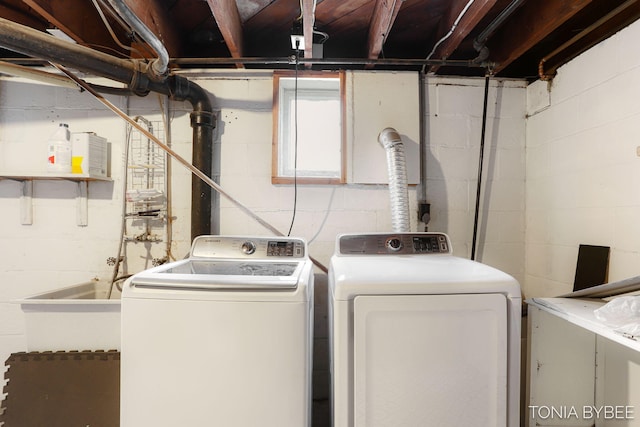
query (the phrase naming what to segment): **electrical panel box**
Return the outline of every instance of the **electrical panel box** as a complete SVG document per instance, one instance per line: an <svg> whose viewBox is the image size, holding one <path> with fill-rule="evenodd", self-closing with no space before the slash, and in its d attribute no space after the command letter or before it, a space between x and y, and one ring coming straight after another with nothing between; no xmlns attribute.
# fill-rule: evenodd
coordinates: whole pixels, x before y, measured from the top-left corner
<svg viewBox="0 0 640 427"><path fill-rule="evenodd" d="M93 133L85 132L80 133L71 133L72 149L72 173L75 174L87 175L93 177L109 177L110 173L109 150L110 146L106 139Z"/></svg>

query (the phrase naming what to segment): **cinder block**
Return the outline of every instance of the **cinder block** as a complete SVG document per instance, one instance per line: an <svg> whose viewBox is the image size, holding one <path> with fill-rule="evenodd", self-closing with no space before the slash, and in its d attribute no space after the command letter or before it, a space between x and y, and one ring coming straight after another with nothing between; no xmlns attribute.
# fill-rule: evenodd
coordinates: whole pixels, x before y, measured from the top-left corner
<svg viewBox="0 0 640 427"><path fill-rule="evenodd" d="M444 116L462 116L481 117L483 110L484 86L474 86L466 85L464 80L460 84L439 84L436 86L437 94L437 106L438 104L437 114Z"/></svg>

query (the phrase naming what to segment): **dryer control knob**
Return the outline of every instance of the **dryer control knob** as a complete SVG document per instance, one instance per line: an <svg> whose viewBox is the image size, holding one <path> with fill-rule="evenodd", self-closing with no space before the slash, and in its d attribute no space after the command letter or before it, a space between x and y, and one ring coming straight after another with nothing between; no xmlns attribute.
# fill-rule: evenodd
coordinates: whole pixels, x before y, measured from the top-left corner
<svg viewBox="0 0 640 427"><path fill-rule="evenodd" d="M395 237L391 238L386 241L386 247L392 251L397 252L395 251L399 251L402 247L402 243L400 239Z"/></svg>
<svg viewBox="0 0 640 427"><path fill-rule="evenodd" d="M256 246L254 242L250 241L247 241L242 244L241 249L244 254L249 255L253 254L256 250Z"/></svg>

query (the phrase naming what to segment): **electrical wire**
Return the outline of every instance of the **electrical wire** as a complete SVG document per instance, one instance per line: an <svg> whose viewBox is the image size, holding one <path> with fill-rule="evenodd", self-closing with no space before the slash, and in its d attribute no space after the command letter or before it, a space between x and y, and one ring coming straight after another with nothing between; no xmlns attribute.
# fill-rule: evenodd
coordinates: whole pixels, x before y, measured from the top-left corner
<svg viewBox="0 0 640 427"><path fill-rule="evenodd" d="M303 18L303 0L301 0L299 1L300 7L300 14L297 20L302 20ZM315 21L315 15L317 4L317 0L314 0L313 2L312 17L313 21Z"/></svg>
<svg viewBox="0 0 640 427"><path fill-rule="evenodd" d="M99 15L108 31L116 44L123 49L130 51L132 50L132 48L121 43L116 35L113 30L97 1L98 0L92 0L94 6Z"/></svg>
<svg viewBox="0 0 640 427"><path fill-rule="evenodd" d="M50 61L55 68L66 75L79 86L81 87L118 116L129 123L144 135L148 137L157 145L175 160L208 185L246 214L277 236L283 235L278 229L263 219L252 211L245 205L233 197L222 187L203 172L194 166L176 152L161 141L154 135L150 133L127 115L120 109L63 66ZM309 256L310 260L320 269L324 272L328 272L328 268L313 257Z"/></svg>
<svg viewBox="0 0 640 427"><path fill-rule="evenodd" d="M287 236L290 236L295 221L297 209L297 198L298 194L297 177L298 146L298 80L299 58L299 51L298 47L299 41L296 41L295 62L294 94L294 197L292 217Z"/></svg>
<svg viewBox="0 0 640 427"><path fill-rule="evenodd" d="M470 0L463 9L462 11L454 22L451 28L448 33L437 42L434 46L432 50L426 58L426 60L430 60L433 55L439 46L450 37L451 37L457 27L459 23L475 0Z"/></svg>
<svg viewBox="0 0 640 427"><path fill-rule="evenodd" d="M324 228L325 225L329 215L330 214L336 190L336 187L333 187L328 204L327 209L326 207L325 215L318 229L314 235L308 240L307 244L310 245L320 234Z"/></svg>
<svg viewBox="0 0 640 427"><path fill-rule="evenodd" d="M314 29L312 34L316 34L322 36L323 38L322 40L318 41L318 44L324 44L329 38L329 34L325 32L319 31Z"/></svg>
<svg viewBox="0 0 640 427"><path fill-rule="evenodd" d="M120 41L113 30L106 17L102 9L98 3L98 0L92 0L95 8L100 16L103 23L110 34L115 43L120 47L125 50L137 53L139 56L144 57L141 51L137 49L130 46L127 46L120 42ZM121 25L125 24L119 20L118 21Z"/></svg>

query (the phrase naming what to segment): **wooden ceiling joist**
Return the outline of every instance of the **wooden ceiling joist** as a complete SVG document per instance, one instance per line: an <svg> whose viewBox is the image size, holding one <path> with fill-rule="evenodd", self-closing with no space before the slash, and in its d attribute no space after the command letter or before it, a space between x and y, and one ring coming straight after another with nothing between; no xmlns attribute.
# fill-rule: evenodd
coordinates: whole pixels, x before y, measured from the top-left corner
<svg viewBox="0 0 640 427"><path fill-rule="evenodd" d="M511 17L491 38L487 44L490 50L489 59L497 64L494 72L498 73L546 37L585 7L589 5L592 0L537 0L533 2L525 2Z"/></svg>
<svg viewBox="0 0 640 427"><path fill-rule="evenodd" d="M369 59L377 59L382 51L383 46L401 7L405 0L377 0L372 17L369 29L367 53Z"/></svg>
<svg viewBox="0 0 640 427"><path fill-rule="evenodd" d="M175 24L166 7L165 3L161 0L124 0L131 10L148 28L152 32L161 40L170 56L175 57L179 57L182 50L182 44L180 35Z"/></svg>
<svg viewBox="0 0 640 427"><path fill-rule="evenodd" d="M42 30L46 29L45 23L41 20L37 19L33 16L20 10L12 8L8 5L0 5L0 16L6 19L19 24Z"/></svg>
<svg viewBox="0 0 640 427"><path fill-rule="evenodd" d="M240 58L244 56L243 37L243 33L242 24L237 6L235 0L207 0L207 1L221 33L230 52L232 58ZM237 68L243 68L242 64L237 64Z"/></svg>
<svg viewBox="0 0 640 427"><path fill-rule="evenodd" d="M313 58L313 33L315 22L315 0L303 0L302 4L303 8L302 12L303 20L304 51L304 58Z"/></svg>
<svg viewBox="0 0 640 427"><path fill-rule="evenodd" d="M562 65L571 60L583 52L640 18L640 3L636 0L628 0L586 28L549 54L540 60L539 67L539 78L543 80L550 80L555 74L557 69Z"/></svg>
<svg viewBox="0 0 640 427"><path fill-rule="evenodd" d="M79 44L89 45L92 44L105 44L109 47L114 43L104 26L95 24L85 25L89 19L101 20L93 5L90 1L83 2L79 2L72 7L68 7L68 3L63 0L23 0L23 2L34 10L54 27L60 30Z"/></svg>

